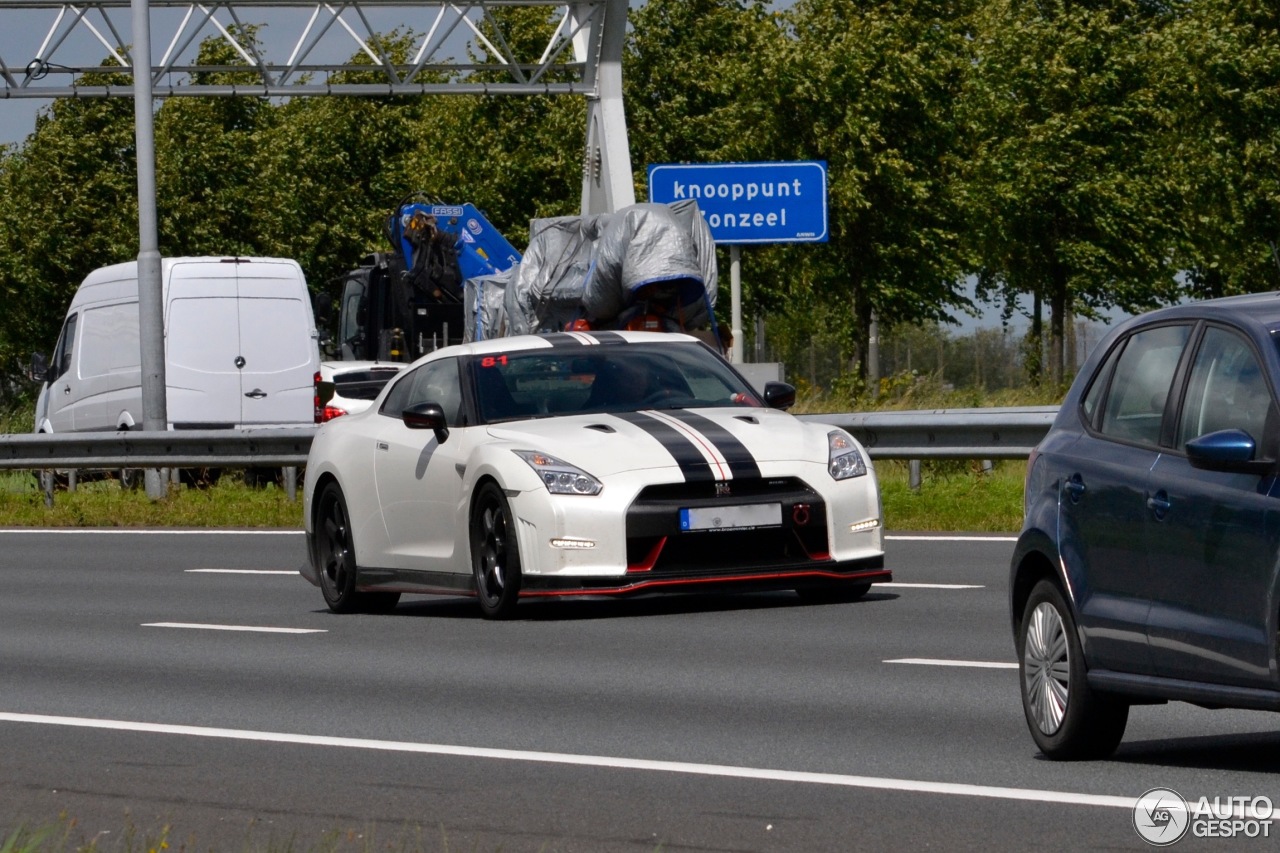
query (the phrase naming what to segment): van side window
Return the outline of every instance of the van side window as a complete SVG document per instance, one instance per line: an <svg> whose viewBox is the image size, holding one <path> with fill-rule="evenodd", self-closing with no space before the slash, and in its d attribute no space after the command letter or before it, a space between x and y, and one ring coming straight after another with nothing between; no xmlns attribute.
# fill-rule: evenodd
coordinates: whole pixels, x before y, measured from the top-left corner
<svg viewBox="0 0 1280 853"><path fill-rule="evenodd" d="M81 339L82 361L80 368L80 378L87 378L137 370L140 364L140 353L138 311L137 303L131 302L86 309L83 314Z"/></svg>
<svg viewBox="0 0 1280 853"><path fill-rule="evenodd" d="M67 317L57 343L51 362L50 382L66 374L73 364L74 349L78 314L72 314Z"/></svg>

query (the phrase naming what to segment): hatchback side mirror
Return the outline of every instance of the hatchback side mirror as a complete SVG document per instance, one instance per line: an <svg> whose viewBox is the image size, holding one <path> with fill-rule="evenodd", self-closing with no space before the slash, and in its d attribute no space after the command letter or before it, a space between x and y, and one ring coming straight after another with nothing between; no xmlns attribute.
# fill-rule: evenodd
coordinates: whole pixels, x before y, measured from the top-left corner
<svg viewBox="0 0 1280 853"><path fill-rule="evenodd" d="M773 381L765 384L763 395L766 403L769 407L784 410L791 408L795 404L796 392L792 385L786 383Z"/></svg>
<svg viewBox="0 0 1280 853"><path fill-rule="evenodd" d="M1187 442L1186 451L1190 464L1196 469L1253 474L1261 476L1274 472L1277 466L1275 462L1256 460L1257 445L1250 433L1237 429L1227 429L1200 436Z"/></svg>
<svg viewBox="0 0 1280 853"><path fill-rule="evenodd" d="M412 405L402 411L401 419L406 426L411 429L432 429L439 444L443 444L447 441L449 434L446 417L441 406L436 403L429 402Z"/></svg>

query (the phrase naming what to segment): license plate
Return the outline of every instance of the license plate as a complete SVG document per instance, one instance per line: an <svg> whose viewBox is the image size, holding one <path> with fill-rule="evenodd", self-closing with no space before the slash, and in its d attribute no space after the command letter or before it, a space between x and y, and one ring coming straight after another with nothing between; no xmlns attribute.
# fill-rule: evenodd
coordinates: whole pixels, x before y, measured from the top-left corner
<svg viewBox="0 0 1280 853"><path fill-rule="evenodd" d="M680 531L722 530L782 526L781 503L746 505L687 508L680 509Z"/></svg>

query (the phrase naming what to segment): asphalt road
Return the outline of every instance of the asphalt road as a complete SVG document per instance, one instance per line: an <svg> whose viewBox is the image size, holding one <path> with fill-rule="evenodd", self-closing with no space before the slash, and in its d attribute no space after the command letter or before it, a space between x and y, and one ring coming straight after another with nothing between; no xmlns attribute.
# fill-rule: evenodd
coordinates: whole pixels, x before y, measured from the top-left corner
<svg viewBox="0 0 1280 853"><path fill-rule="evenodd" d="M1124 743L1112 760L1062 765L1039 757L1022 720L1004 592L1012 538L890 538L886 550L896 581L854 604L808 605L785 593L534 604L511 623L484 622L470 600L407 598L388 616L334 616L295 570L305 556L299 534L0 532L0 844L16 826L70 825L73 838L116 850L167 834L172 849L615 851L1036 850L1147 849L1132 826L1134 800L1152 787L1171 787L1187 798L1267 795L1280 806L1280 728L1274 715L1173 705L1134 708ZM1175 849L1268 849L1276 840L1186 838Z"/></svg>

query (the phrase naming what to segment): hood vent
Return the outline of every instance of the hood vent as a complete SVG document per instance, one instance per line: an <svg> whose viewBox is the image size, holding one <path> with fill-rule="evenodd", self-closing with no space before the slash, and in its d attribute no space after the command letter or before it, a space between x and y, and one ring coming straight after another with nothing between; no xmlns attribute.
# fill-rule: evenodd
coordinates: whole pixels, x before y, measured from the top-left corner
<svg viewBox="0 0 1280 853"><path fill-rule="evenodd" d="M591 424L584 428L590 429L609 434L615 433L616 431L613 427L606 424Z"/></svg>
<svg viewBox="0 0 1280 853"><path fill-rule="evenodd" d="M759 423L758 419L754 416L744 415L736 415L735 419L754 425Z"/></svg>

